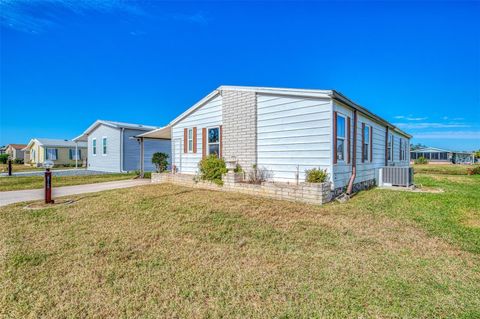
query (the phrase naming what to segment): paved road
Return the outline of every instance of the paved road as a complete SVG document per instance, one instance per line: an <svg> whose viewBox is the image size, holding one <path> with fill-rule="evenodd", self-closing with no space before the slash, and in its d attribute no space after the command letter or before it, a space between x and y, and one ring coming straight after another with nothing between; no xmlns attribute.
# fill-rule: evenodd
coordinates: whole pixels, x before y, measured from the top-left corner
<svg viewBox="0 0 480 319"><path fill-rule="evenodd" d="M56 176L72 176L89 175L108 174L108 172L97 171L84 169L85 168L82 168L78 169L56 169L52 170L52 174ZM37 171L32 171L12 172L13 177L14 176L43 176L44 174L44 170L35 170ZM0 173L0 176L4 177L8 177L8 173Z"/></svg>
<svg viewBox="0 0 480 319"><path fill-rule="evenodd" d="M151 183L150 179L137 179L133 180L129 180L115 181L99 183L58 187L53 189L53 198L62 196L66 196L78 194L89 193L107 190L125 188L150 184ZM24 190L0 192L0 206L4 206L9 204L26 201L39 200L44 198L44 189L35 189L33 190Z"/></svg>

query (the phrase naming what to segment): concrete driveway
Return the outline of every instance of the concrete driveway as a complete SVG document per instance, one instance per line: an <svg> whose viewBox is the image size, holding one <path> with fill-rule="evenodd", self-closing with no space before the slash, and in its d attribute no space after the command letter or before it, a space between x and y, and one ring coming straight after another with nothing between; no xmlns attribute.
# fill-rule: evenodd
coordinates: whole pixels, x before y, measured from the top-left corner
<svg viewBox="0 0 480 319"><path fill-rule="evenodd" d="M59 187L53 188L53 192L52 196L54 199L57 197L96 192L107 190L126 188L151 184L150 179L136 179L134 180L129 180L115 181L99 183ZM35 189L33 190L24 190L0 192L0 206L8 205L13 203L36 200L40 200L44 198L44 189Z"/></svg>

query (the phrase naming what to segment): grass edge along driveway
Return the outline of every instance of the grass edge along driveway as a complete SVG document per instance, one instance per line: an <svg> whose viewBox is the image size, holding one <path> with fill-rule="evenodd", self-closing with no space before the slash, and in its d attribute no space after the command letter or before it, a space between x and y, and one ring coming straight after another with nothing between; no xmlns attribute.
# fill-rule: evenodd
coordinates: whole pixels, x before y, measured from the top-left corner
<svg viewBox="0 0 480 319"><path fill-rule="evenodd" d="M136 173L116 173L112 174L85 175L75 176L56 176L53 173L52 182L53 187L69 186L112 181L131 179L135 177ZM13 176L11 177L0 177L0 192L8 191L32 189L39 189L44 187L44 176Z"/></svg>

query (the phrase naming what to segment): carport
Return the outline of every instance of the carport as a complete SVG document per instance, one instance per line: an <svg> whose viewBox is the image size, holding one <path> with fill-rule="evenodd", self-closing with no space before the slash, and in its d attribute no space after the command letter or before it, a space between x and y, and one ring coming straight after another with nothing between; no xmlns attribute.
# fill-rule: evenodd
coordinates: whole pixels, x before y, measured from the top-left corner
<svg viewBox="0 0 480 319"><path fill-rule="evenodd" d="M171 126L166 126L161 128L150 131L136 136L135 137L140 144L140 175L143 179L144 175L144 158L145 154L144 147L144 141L147 139L152 139L171 140Z"/></svg>

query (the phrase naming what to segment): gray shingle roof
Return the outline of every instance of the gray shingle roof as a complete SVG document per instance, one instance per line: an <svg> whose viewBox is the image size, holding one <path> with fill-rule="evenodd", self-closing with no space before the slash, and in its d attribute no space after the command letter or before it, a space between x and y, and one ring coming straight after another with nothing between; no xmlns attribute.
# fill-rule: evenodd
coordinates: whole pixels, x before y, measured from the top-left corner
<svg viewBox="0 0 480 319"><path fill-rule="evenodd" d="M74 147L77 143L73 142L75 141L58 139L40 138L36 138L37 141L41 144L48 147L54 147L52 146L59 147ZM87 147L87 143L85 142L78 142L78 148L79 147Z"/></svg>

